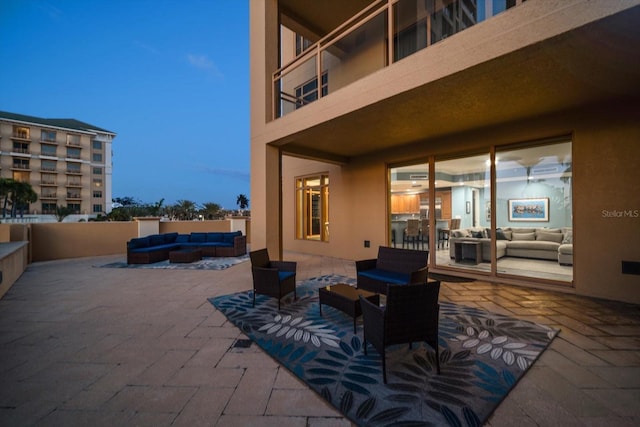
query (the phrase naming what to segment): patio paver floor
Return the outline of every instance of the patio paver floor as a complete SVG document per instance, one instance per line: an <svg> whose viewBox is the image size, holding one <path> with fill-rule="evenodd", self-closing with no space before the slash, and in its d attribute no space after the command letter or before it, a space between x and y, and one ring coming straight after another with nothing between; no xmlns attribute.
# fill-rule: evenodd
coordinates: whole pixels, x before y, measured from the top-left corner
<svg viewBox="0 0 640 427"><path fill-rule="evenodd" d="M347 426L351 423L253 344L248 348L234 347L235 340L246 338L206 300L210 297L251 288L250 264L244 263L222 271L115 269L93 267L123 258L116 256L33 263L0 302L0 425L85 426L141 425L158 426ZM533 289L475 282L442 284L441 299L494 311L560 328L560 335L492 415L487 426L519 425L634 426L640 423L640 306ZM288 252L285 258L298 261L298 280L328 274L356 275L353 261Z"/></svg>

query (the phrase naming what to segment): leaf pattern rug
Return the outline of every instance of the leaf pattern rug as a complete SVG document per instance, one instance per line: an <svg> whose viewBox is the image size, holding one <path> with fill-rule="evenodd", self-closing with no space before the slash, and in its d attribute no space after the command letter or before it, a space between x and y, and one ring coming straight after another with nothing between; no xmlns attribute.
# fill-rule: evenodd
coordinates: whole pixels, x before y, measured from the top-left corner
<svg viewBox="0 0 640 427"><path fill-rule="evenodd" d="M210 302L264 350L339 410L353 422L360 426L387 425L418 426L481 426L550 343L558 331L545 326L447 302L441 302L439 337L441 374L435 374L435 354L428 345L415 343L411 351L406 344L387 347L387 385L383 383L380 355L369 345L367 357L363 354L362 325L359 318L357 334L353 334L353 320L337 309L323 305L323 317L319 314L318 288L337 283L355 284L355 279L336 275L328 275L307 280L298 285L295 302L292 294L283 299L282 310L278 312L276 299L261 295L256 295L256 306L252 309L252 290L211 298Z"/></svg>
<svg viewBox="0 0 640 427"><path fill-rule="evenodd" d="M109 268L123 268L146 269L173 269L196 270L223 270L248 260L250 255L243 255L236 257L205 257L201 260L190 263L171 263L167 260L149 264L127 264L126 261L119 261L98 266L96 267Z"/></svg>

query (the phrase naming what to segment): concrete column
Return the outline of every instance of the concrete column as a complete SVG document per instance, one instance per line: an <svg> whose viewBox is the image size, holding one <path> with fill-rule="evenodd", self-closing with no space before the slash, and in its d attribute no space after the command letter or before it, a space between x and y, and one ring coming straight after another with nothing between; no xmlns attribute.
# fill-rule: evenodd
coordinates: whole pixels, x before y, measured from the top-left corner
<svg viewBox="0 0 640 427"><path fill-rule="evenodd" d="M281 155L279 148L267 145L264 136L268 124L272 119L273 111L272 90L272 75L279 65L279 24L277 0L250 1L250 79L252 99L251 106L251 196L251 229L252 249L268 248L272 259L282 259L282 208Z"/></svg>

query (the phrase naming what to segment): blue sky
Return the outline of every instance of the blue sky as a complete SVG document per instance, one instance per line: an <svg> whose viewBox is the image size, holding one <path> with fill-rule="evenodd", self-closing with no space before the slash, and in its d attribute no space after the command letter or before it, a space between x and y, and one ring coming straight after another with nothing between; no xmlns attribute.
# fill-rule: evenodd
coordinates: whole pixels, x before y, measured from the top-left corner
<svg viewBox="0 0 640 427"><path fill-rule="evenodd" d="M240 193L249 197L249 96L248 0L0 0L0 110L47 118L74 118L117 133L113 146L113 197L132 197L142 203L155 203L164 197L165 205L188 199L198 204L214 202L228 209L237 208L236 199Z"/></svg>

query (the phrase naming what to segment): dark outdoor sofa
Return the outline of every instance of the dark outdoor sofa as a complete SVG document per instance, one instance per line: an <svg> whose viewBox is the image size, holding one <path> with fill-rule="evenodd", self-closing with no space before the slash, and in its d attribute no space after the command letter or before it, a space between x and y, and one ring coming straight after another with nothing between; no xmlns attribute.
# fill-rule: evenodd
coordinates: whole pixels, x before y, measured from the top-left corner
<svg viewBox="0 0 640 427"><path fill-rule="evenodd" d="M182 249L192 248L201 250L204 257L232 257L246 254L246 237L239 231L234 232L194 232L190 234L169 233L152 235L138 238L134 238L127 242L127 264L145 264L159 262L169 258L169 252Z"/></svg>
<svg viewBox="0 0 640 427"><path fill-rule="evenodd" d="M382 294L386 294L387 290L387 284L405 284L426 283L428 272L428 251L404 249L380 246L378 252L377 258L365 260L356 261L357 279L357 288L366 290Z"/></svg>

